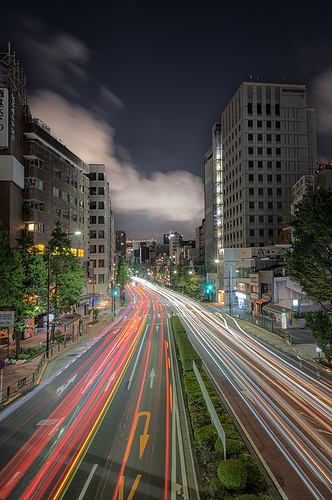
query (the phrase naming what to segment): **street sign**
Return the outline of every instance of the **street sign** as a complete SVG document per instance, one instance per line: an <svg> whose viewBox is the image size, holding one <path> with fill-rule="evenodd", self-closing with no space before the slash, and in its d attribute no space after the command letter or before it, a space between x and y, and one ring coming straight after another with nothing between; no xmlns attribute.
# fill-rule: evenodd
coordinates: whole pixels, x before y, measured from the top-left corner
<svg viewBox="0 0 332 500"><path fill-rule="evenodd" d="M14 327L15 313L14 311L0 311L0 328L10 327Z"/></svg>
<svg viewBox="0 0 332 500"><path fill-rule="evenodd" d="M0 370L2 370L5 366L5 362L2 360L0 360Z"/></svg>

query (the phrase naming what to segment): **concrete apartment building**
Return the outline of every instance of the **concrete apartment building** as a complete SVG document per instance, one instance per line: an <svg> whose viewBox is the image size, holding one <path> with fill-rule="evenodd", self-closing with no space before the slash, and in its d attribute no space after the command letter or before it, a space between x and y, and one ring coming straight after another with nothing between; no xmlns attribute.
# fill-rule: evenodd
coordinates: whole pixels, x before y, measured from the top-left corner
<svg viewBox="0 0 332 500"><path fill-rule="evenodd" d="M90 182L89 193L90 197L89 236L89 248L90 260L88 290L91 305L103 297L108 297L111 289L114 278L114 240L113 236L114 226L113 216L111 208L111 201L109 188L109 184L106 177L106 169L104 164L89 164L90 171L89 176Z"/></svg>

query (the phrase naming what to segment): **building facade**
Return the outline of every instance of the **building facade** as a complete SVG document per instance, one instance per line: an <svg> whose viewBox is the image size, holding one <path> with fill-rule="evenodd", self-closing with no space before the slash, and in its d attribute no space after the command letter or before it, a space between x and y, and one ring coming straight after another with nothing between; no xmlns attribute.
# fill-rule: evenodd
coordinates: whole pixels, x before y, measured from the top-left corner
<svg viewBox="0 0 332 500"><path fill-rule="evenodd" d="M109 296L110 291L114 277L114 251L112 227L112 218L111 201L109 188L109 184L106 177L106 169L104 164L89 164L90 171L89 176L90 183L89 190L90 197L89 236L89 251L90 257L88 290L90 298L90 304L95 305L98 300Z"/></svg>

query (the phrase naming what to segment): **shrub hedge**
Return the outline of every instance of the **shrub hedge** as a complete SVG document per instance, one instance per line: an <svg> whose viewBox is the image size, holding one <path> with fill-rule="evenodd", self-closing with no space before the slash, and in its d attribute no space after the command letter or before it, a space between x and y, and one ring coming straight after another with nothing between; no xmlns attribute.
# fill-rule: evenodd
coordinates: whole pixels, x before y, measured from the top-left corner
<svg viewBox="0 0 332 500"><path fill-rule="evenodd" d="M273 500L266 492L262 474L250 454L244 451L244 445L242 439L235 429L232 421L215 392L208 378L201 368L202 364L201 359L192 345L178 316L172 316L172 325L182 372L182 379L196 447L201 466L201 476L204 489L208 499L231 500ZM226 440L226 461L223 460L224 454L223 445L211 420L206 404L197 379L192 367L193 359L199 369L206 388L225 432Z"/></svg>

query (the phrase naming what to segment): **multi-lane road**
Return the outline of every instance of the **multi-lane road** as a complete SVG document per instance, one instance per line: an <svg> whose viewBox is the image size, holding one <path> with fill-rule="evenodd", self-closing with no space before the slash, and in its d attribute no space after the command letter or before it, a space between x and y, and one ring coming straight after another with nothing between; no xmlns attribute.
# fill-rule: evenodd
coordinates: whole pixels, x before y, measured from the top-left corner
<svg viewBox="0 0 332 500"><path fill-rule="evenodd" d="M0 415L0 499L107 499L174 499L179 495L183 498L197 498L192 458L189 448L183 444L184 432L180 424L176 379L165 302L159 300L155 293L131 286L127 288L131 298L130 304L121 317L79 352L75 357L67 358L66 364L40 386Z"/></svg>
<svg viewBox="0 0 332 500"><path fill-rule="evenodd" d="M138 279L136 285L129 285L130 304L117 320L73 355L67 355L61 368L30 393L0 414L0 499L68 499L72 500L101 499L197 499L199 494L185 422L180 417L183 413L179 383L168 319L172 313L179 315L194 345L214 379L226 402L234 409L246 435L266 463L282 497L292 500L325 500L332 497L332 433L331 382L304 364L300 366L296 357L277 350L226 316L210 312L194 301Z"/></svg>

